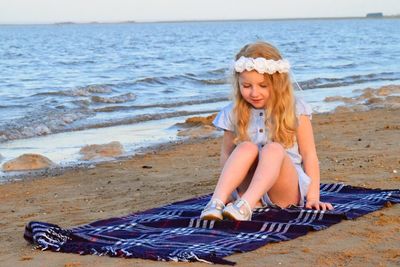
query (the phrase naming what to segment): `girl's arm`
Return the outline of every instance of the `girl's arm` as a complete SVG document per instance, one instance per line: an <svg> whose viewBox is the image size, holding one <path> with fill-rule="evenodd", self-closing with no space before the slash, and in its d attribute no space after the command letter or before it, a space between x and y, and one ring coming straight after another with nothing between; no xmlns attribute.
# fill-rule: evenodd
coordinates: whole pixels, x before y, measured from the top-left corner
<svg viewBox="0 0 400 267"><path fill-rule="evenodd" d="M235 147L234 140L235 137L233 132L225 130L224 133L222 145L221 150L220 161L220 165L222 169L229 156L231 154Z"/></svg>
<svg viewBox="0 0 400 267"><path fill-rule="evenodd" d="M311 183L309 187L308 193L306 197L306 208L314 208L318 210L322 209L323 210L327 209L332 210L333 208L331 204L320 201L320 172L318 158L317 156L312 127L312 125L309 116L301 115L299 119L299 125L297 133L297 139L299 150L303 160L303 164L305 172L311 179Z"/></svg>

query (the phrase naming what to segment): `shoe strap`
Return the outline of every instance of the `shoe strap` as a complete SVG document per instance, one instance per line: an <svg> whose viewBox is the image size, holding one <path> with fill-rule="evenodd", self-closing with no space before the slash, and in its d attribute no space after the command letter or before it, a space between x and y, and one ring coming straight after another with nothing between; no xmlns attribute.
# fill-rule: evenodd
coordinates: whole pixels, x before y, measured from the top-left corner
<svg viewBox="0 0 400 267"><path fill-rule="evenodd" d="M210 200L206 207L206 209L215 208L219 210L223 210L225 207L225 205L220 199L214 198Z"/></svg>
<svg viewBox="0 0 400 267"><path fill-rule="evenodd" d="M244 213L248 213L251 218L252 212L252 210L250 204L244 199L238 199L234 204L237 208L240 213L244 215ZM241 210L242 206L245 206L245 211Z"/></svg>

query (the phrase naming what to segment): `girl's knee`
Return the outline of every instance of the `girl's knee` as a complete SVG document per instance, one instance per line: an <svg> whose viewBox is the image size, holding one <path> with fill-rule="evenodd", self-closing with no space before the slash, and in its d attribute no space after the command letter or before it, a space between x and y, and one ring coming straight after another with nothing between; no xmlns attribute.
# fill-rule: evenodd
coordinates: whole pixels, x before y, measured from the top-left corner
<svg viewBox="0 0 400 267"><path fill-rule="evenodd" d="M269 153L273 153L275 155L281 155L283 157L285 154L286 153L284 147L280 144L276 142L272 142L265 145L262 150L262 153L265 153L267 150Z"/></svg>
<svg viewBox="0 0 400 267"><path fill-rule="evenodd" d="M255 144L249 141L246 141L239 144L236 149L239 149L244 152L249 153L258 153L258 146Z"/></svg>

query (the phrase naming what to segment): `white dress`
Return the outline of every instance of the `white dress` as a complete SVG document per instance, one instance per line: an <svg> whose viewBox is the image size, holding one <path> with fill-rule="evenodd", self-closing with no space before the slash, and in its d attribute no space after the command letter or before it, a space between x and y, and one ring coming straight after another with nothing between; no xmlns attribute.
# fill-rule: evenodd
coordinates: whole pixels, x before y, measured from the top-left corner
<svg viewBox="0 0 400 267"><path fill-rule="evenodd" d="M268 141L268 130L265 125L265 113L264 109L258 109L252 108L248 132L250 138L253 143L257 144L260 150ZM299 152L298 145L296 142L291 148L285 149L294 164L298 174L300 195L301 195L299 205L304 207L304 201L307 194L311 179L304 171L302 165L302 158ZM213 122L216 127L220 129L234 132L234 124L233 103L231 103L224 107L217 115ZM297 118L301 115L306 115L312 118L312 110L309 104L305 102L302 98L296 96L295 107ZM262 198L263 205L274 206L267 193ZM235 198L239 197L236 190L232 195Z"/></svg>

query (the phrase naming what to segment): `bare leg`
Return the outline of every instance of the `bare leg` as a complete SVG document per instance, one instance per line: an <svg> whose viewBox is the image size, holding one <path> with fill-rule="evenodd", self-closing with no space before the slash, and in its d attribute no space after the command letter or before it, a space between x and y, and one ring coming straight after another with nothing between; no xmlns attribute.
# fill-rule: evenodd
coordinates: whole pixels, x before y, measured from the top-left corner
<svg viewBox="0 0 400 267"><path fill-rule="evenodd" d="M238 194L241 198L244 193L245 193L249 186L253 177L258 164L258 158L257 158L252 165L250 169L242 183L237 187ZM256 204L255 208L256 207L261 207L262 205L262 203L261 198ZM230 200L233 202L235 199Z"/></svg>
<svg viewBox="0 0 400 267"><path fill-rule="evenodd" d="M212 198L216 198L221 200L222 202L227 203L229 197L234 190L242 183L250 169L252 165L258 156L258 146L250 142L243 142L237 146L231 154L226 162L222 171L216 187Z"/></svg>
<svg viewBox="0 0 400 267"><path fill-rule="evenodd" d="M282 207L286 207L291 204L297 204L299 200L300 196L298 185L298 176L295 167L284 149L279 143L270 143L262 149L260 158L256 170L249 186L245 193L241 196L250 204L250 208L254 208L262 196L267 192L271 200L279 206Z"/></svg>

